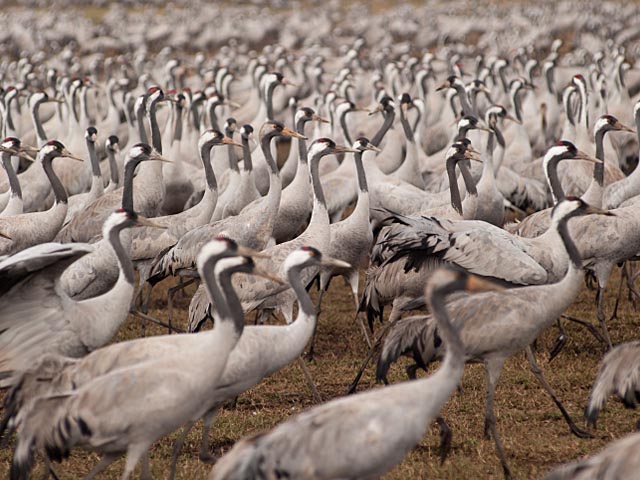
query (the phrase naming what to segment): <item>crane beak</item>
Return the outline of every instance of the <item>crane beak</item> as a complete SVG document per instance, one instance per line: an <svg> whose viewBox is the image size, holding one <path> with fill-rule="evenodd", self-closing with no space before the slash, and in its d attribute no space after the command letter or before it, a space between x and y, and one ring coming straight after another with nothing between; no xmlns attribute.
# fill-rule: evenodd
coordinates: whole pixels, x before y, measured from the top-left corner
<svg viewBox="0 0 640 480"><path fill-rule="evenodd" d="M483 131L490 133L493 133L492 130L486 127L482 126L477 126L477 129Z"/></svg>
<svg viewBox="0 0 640 480"><path fill-rule="evenodd" d="M476 155L480 153L476 151L472 151L469 149L467 149L464 154L464 157L467 159L479 162L482 162L481 158Z"/></svg>
<svg viewBox="0 0 640 480"><path fill-rule="evenodd" d="M282 134L286 136L294 137L300 139L307 140L307 137L292 130L286 127L282 129Z"/></svg>
<svg viewBox="0 0 640 480"><path fill-rule="evenodd" d="M576 159L588 161L594 163L602 163L602 161L596 158L592 157L584 152L580 150L578 150L576 154L573 158Z"/></svg>
<svg viewBox="0 0 640 480"><path fill-rule="evenodd" d="M413 104L407 103L402 103L401 105L401 109L404 114L409 110L412 105Z"/></svg>
<svg viewBox="0 0 640 480"><path fill-rule="evenodd" d="M374 145L370 143L369 142L366 146L366 150L370 150L375 152L378 153L382 152L382 150Z"/></svg>
<svg viewBox="0 0 640 480"><path fill-rule="evenodd" d="M63 157L70 158L77 161L84 162L84 160L83 159L72 154L66 149L66 148L62 150L62 155Z"/></svg>
<svg viewBox="0 0 640 480"><path fill-rule="evenodd" d="M465 290L469 292L474 292L476 293L492 291L501 291L506 289L503 286L475 275L469 275L466 282L465 286Z"/></svg>
<svg viewBox="0 0 640 480"><path fill-rule="evenodd" d="M299 85L296 83L292 82L289 80L285 78L284 77L281 83L286 86L298 87Z"/></svg>
<svg viewBox="0 0 640 480"><path fill-rule="evenodd" d="M270 273L265 270L258 267L255 267L252 273L255 275L257 275L277 283L281 285L287 285L287 282L286 282L282 279Z"/></svg>
<svg viewBox="0 0 640 480"><path fill-rule="evenodd" d="M2 232L0 232L0 238L4 238L8 240L13 240L9 235Z"/></svg>
<svg viewBox="0 0 640 480"><path fill-rule="evenodd" d="M334 149L334 153L355 153L358 151L357 150L344 146L336 146Z"/></svg>
<svg viewBox="0 0 640 480"><path fill-rule="evenodd" d="M238 103L231 100L227 100L223 103L225 103L232 108L237 109L241 107L241 106L243 106Z"/></svg>
<svg viewBox="0 0 640 480"><path fill-rule="evenodd" d="M318 116L320 115L314 114L313 113L312 120L317 121L323 123L329 124L331 123L328 119Z"/></svg>
<svg viewBox="0 0 640 480"><path fill-rule="evenodd" d="M162 161L160 162L172 163L172 162L161 155L157 152L155 151L154 150L150 156L149 155L149 160Z"/></svg>
<svg viewBox="0 0 640 480"><path fill-rule="evenodd" d="M435 91L441 91L445 89L450 87L450 86L449 82L446 82L437 87Z"/></svg>
<svg viewBox="0 0 640 480"><path fill-rule="evenodd" d="M347 262L327 256L323 256L321 262L320 262L322 266L327 267L338 268L349 269L353 266Z"/></svg>
<svg viewBox="0 0 640 480"><path fill-rule="evenodd" d="M509 114L508 113L505 117L505 119L507 119L517 124L521 125L521 122L516 118Z"/></svg>
<svg viewBox="0 0 640 480"><path fill-rule="evenodd" d="M168 227L161 225L141 216L138 216L136 221L136 225L139 226L143 226L156 228L163 229L167 229Z"/></svg>
<svg viewBox="0 0 640 480"><path fill-rule="evenodd" d="M616 216L613 212L596 207L589 205L588 204L586 211L587 214L595 214L609 216Z"/></svg>
<svg viewBox="0 0 640 480"><path fill-rule="evenodd" d="M239 147L242 147L242 144L235 141L228 137L224 137L222 140L223 145L224 144L231 145Z"/></svg>
<svg viewBox="0 0 640 480"><path fill-rule="evenodd" d="M55 98L49 98L47 101L47 103L64 103L64 101L63 99Z"/></svg>
<svg viewBox="0 0 640 480"><path fill-rule="evenodd" d="M370 111L369 112L369 116L375 115L375 114L383 111L384 109L384 108L380 103L376 108Z"/></svg>
<svg viewBox="0 0 640 480"><path fill-rule="evenodd" d="M631 133L637 133L630 127L625 125L618 121L614 126L617 129L621 131L625 131Z"/></svg>

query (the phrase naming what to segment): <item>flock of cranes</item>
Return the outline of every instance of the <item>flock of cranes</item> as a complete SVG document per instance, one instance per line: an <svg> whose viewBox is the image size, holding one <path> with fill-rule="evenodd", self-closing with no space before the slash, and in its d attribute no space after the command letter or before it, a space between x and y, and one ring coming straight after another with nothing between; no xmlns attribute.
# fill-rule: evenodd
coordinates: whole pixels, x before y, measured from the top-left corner
<svg viewBox="0 0 640 480"><path fill-rule="evenodd" d="M115 20L122 6L106 11L101 31L80 21L74 39L66 12L52 28L35 13L16 13L38 33L30 36L9 22L0 65L0 290L0 387L5 391L0 432L13 449L9 478L27 479L38 457L52 476L74 448L98 452L100 459L86 478L94 478L124 454L123 480L140 464L142 478L150 477L148 450L156 441L183 427L174 445L168 476L174 479L186 435L201 418L205 424L198 458L213 465L210 479L378 478L393 469L421 440L434 419L442 431L441 459L446 462L452 432L440 411L459 386L467 363L483 363L486 373L485 437L492 438L505 479L513 477L496 415L495 392L506 360L522 352L576 437L589 438L608 399L614 395L632 409L640 397L640 343L620 343L609 333L603 300L614 266L620 265L631 296L637 297L633 264L640 252L640 76L634 64L640 51L633 6L602 15L589 3L570 23L575 39L550 41L558 32L522 27L522 18L558 26L553 7L509 11L517 29L495 16L483 26L462 21L460 5L433 6L441 21L432 34L418 34L425 10L397 9L403 28L376 17L363 21L358 6L346 7L354 22L330 35L338 19L325 13L303 20L298 11L282 24L284 3L270 12L245 9L266 20L254 23L231 8L229 16L248 22L246 38L225 38L225 28L207 38L208 9L186 30L183 24L168 32L158 18L123 25ZM388 384L388 368L402 356L413 357L408 381L322 403L301 355L312 356L320 312L331 280L342 275L353 298L353 312L369 350L351 391L369 362L377 356L376 378ZM597 325L574 318L599 340L605 353L585 408L587 429L579 428L539 368L532 344L555 323L561 333L551 355L556 356L566 341L563 315L589 280L595 281ZM209 435L221 407L293 362L300 363L318 405L237 442L220 460L209 451ZM592 457L563 465L549 473L548 479L636 478L639 434L631 433ZM167 326L169 333L112 342L129 314ZM190 301L186 333L174 324L172 310L175 293L194 283L199 285ZM158 295L167 297L168 324L149 316L149 306ZM159 51L153 39L172 45ZM190 10L181 6L173 23ZM437 360L441 365L431 374L427 367Z"/></svg>

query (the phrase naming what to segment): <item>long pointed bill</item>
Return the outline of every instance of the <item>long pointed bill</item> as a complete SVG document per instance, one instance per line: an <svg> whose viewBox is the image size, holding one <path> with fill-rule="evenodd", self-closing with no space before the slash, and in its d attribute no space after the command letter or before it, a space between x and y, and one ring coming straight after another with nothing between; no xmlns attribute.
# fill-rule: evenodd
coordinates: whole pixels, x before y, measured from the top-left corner
<svg viewBox="0 0 640 480"><path fill-rule="evenodd" d="M482 278L475 275L469 275L465 286L465 290L469 292L476 292L476 293L492 291L501 291L505 289L504 287L493 282Z"/></svg>
<svg viewBox="0 0 640 480"><path fill-rule="evenodd" d="M328 119L318 116L320 115L314 114L312 116L312 120L324 123L330 124L331 123Z"/></svg>
<svg viewBox="0 0 640 480"><path fill-rule="evenodd" d="M382 150L374 145L370 143L369 142L366 146L366 149L369 150L373 151L377 153L383 152L382 151Z"/></svg>
<svg viewBox="0 0 640 480"><path fill-rule="evenodd" d="M143 226L156 228L163 229L167 229L168 227L158 224L146 218L147 217L138 216L136 220L136 224L139 226Z"/></svg>
<svg viewBox="0 0 640 480"><path fill-rule="evenodd" d="M586 210L586 213L591 214L595 214L609 216L616 216L613 212L596 207L589 205Z"/></svg>
<svg viewBox="0 0 640 480"><path fill-rule="evenodd" d="M375 115L375 114L383 111L384 109L384 108L380 103L376 108L370 111L369 112L369 116Z"/></svg>
<svg viewBox="0 0 640 480"><path fill-rule="evenodd" d="M298 87L299 85L296 83L292 82L289 80L285 78L284 77L281 83L286 86Z"/></svg>
<svg viewBox="0 0 640 480"><path fill-rule="evenodd" d="M446 82L437 87L435 91L440 91L450 87L448 86L450 86L448 82Z"/></svg>
<svg viewBox="0 0 640 480"><path fill-rule="evenodd" d="M2 232L0 232L0 238L3 238L8 240L12 240L12 238L8 235Z"/></svg>
<svg viewBox="0 0 640 480"><path fill-rule="evenodd" d="M45 102L54 103L64 103L64 100L56 98L50 98Z"/></svg>
<svg viewBox="0 0 640 480"><path fill-rule="evenodd" d="M282 135L289 136L305 140L307 140L307 137L294 131L290 129L285 127L282 131Z"/></svg>
<svg viewBox="0 0 640 480"><path fill-rule="evenodd" d="M352 267L349 263L341 260L326 256L323 256L321 261L321 265L325 267L339 268L348 269Z"/></svg>
<svg viewBox="0 0 640 480"><path fill-rule="evenodd" d="M621 131L625 131L631 133L636 133L635 130L630 127L625 125L618 121L615 125L614 123L614 127Z"/></svg>
<svg viewBox="0 0 640 480"><path fill-rule="evenodd" d="M481 158L478 156L477 155L478 152L477 151L473 152L467 149L464 154L464 157L467 159L479 162L482 162Z"/></svg>
<svg viewBox="0 0 640 480"><path fill-rule="evenodd" d="M85 161L83 159L72 154L67 150L65 148L62 152L62 156L68 158L78 161L83 162Z"/></svg>
<svg viewBox="0 0 640 480"><path fill-rule="evenodd" d="M287 283L282 279L258 267L255 267L253 271L253 275L257 275L275 282L282 285L286 285Z"/></svg>
<svg viewBox="0 0 640 480"><path fill-rule="evenodd" d="M358 151L357 150L344 146L336 146L334 149L334 153L355 153Z"/></svg>
<svg viewBox="0 0 640 480"><path fill-rule="evenodd" d="M172 163L172 162L161 155L157 152L153 151L149 157L149 160L159 161L168 163Z"/></svg>
<svg viewBox="0 0 640 480"><path fill-rule="evenodd" d="M506 114L504 118L513 122L520 125L521 123L518 119L509 114Z"/></svg>
<svg viewBox="0 0 640 480"><path fill-rule="evenodd" d="M576 154L575 154L573 158L576 159L588 161L594 163L602 163L602 161L589 155L582 151L578 150Z"/></svg>
<svg viewBox="0 0 640 480"><path fill-rule="evenodd" d="M242 147L242 144L239 143L234 141L230 138L228 137L224 137L222 141L223 144L231 145L239 147Z"/></svg>

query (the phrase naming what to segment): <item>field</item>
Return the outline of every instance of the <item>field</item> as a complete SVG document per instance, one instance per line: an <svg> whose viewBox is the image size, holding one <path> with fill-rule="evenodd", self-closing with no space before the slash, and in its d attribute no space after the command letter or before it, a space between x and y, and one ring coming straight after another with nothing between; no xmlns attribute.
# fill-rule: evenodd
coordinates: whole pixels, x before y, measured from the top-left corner
<svg viewBox="0 0 640 480"><path fill-rule="evenodd" d="M620 402L611 400L602 414L593 439L580 439L572 435L558 410L530 371L525 356L521 354L507 362L497 390L496 412L505 450L515 478L540 478L555 464L597 451L613 439L633 431L637 418L636 412L625 410ZM482 435L485 387L484 370L481 365L468 365L465 371L460 392L452 397L443 412L453 431L452 451L445 463L440 466L437 448L439 440L437 427L433 426L420 444L385 479L437 478L502 478L502 473L492 440L485 440ZM353 300L341 279L335 280L325 298L319 324L315 359L307 365L324 401L345 394L366 352L366 347L359 329L353 318ZM235 409L224 409L216 422L209 446L216 455L224 453L242 436L271 427L289 416L312 406L313 399L298 364L293 364L240 397ZM558 333L556 326L550 327L537 344L537 358L549 382L579 426L584 426L582 411L602 356L602 347L584 328L565 322L569 340L565 348L553 362L547 363L548 353ZM204 479L212 467L197 460L201 431L199 425L189 436L179 460L177 479ZM625 295L617 319L610 322L610 331L614 344L635 339L639 324L638 315ZM76 450L71 458L55 468L62 479L82 478L99 459L96 455ZM155 444L150 455L153 478L166 478L174 435ZM568 314L595 322L594 292L585 288ZM170 281L156 287L149 314L160 319L166 320L166 298L162 290ZM140 336L140 320L130 317L120 333L118 340ZM12 449L8 448L0 452L0 478L7 478ZM607 292L606 311L611 313L618 283L617 273ZM111 466L101 478L118 479L124 465L122 459ZM374 383L372 366L360 383L360 389L384 388ZM186 323L188 300L186 296L179 300L177 314L182 325ZM392 382L405 381L404 362L395 366L390 377ZM147 333L165 333L165 328L147 325ZM42 462L34 471L34 479L43 473Z"/></svg>

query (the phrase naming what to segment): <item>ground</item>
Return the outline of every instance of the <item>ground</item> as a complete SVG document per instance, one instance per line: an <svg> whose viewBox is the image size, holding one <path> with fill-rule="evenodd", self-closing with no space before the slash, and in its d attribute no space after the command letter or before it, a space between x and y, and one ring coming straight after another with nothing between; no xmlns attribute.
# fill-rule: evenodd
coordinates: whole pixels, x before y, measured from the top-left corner
<svg viewBox="0 0 640 480"><path fill-rule="evenodd" d="M553 465L597 451L614 439L633 431L637 418L637 411L625 410L620 402L611 400L602 413L593 439L580 439L572 435L558 410L530 371L524 353L507 361L497 389L496 410L498 426L514 478L541 478ZM433 426L423 440L385 479L440 478L502 478L502 473L492 440L486 440L482 437L485 387L484 370L481 365L467 365L462 382L462 389L450 399L443 412L453 431L452 453L442 466L439 462L437 448L439 439L437 427ZM324 401L345 394L366 352L362 334L353 317L353 302L348 288L337 278L326 295L320 319L315 359L307 365ZM279 372L239 398L235 409L225 409L217 419L210 442L211 450L218 455L225 453L240 437L273 426L290 415L313 406L313 398L297 363ZM582 327L565 322L569 340L566 347L552 363L546 360L559 331L553 325L537 343L537 358L549 382L579 426L584 426L582 412L603 353L601 345ZM204 479L212 467L197 460L201 431L199 425L189 436L179 460L177 479ZM639 316L625 295L617 319L610 322L610 331L614 344L637 338ZM55 468L62 479L80 478L87 474L99 457L76 450L71 458ZM174 434L155 444L151 452L151 468L155 478L166 478ZM585 287L568 314L595 322L594 292ZM152 298L151 316L165 320L167 315L164 289L171 283L165 282L157 287ZM120 332L118 340L140 336L140 321L131 316ZM11 455L11 445L0 452L0 478L7 478ZM609 285L606 300L606 312L611 313L617 292L618 273ZM188 297L178 300L177 323L186 326ZM124 465L122 459L112 465L101 478L118 479ZM383 387L375 384L371 366L360 383L360 390ZM405 381L404 362L400 362L389 375L392 382ZM165 328L147 325L147 334L166 332ZM36 479L44 470L39 462L33 474Z"/></svg>

